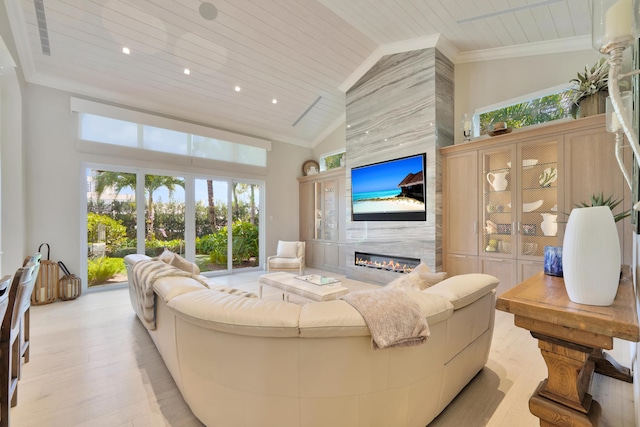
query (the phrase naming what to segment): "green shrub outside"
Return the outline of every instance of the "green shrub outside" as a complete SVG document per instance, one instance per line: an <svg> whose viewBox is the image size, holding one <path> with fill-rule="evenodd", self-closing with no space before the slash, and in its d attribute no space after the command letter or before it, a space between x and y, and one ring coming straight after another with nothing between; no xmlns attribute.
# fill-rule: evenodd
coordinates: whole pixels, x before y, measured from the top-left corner
<svg viewBox="0 0 640 427"><path fill-rule="evenodd" d="M126 227L119 221L115 220L108 216L94 213L87 213L88 243L94 243L99 241L98 231L99 225L105 225L105 242L107 247L118 247L125 243L127 239L126 232Z"/></svg>
<svg viewBox="0 0 640 427"><path fill-rule="evenodd" d="M111 250L107 249L107 253L105 254L109 257L116 258L123 258L128 255L137 253L137 251L136 247L122 247L115 249Z"/></svg>
<svg viewBox="0 0 640 427"><path fill-rule="evenodd" d="M233 251L232 255L234 263L239 264L246 260L248 260L252 257L258 257L259 245L259 237L258 226L245 222L235 222L232 227L232 243ZM217 264L223 264L227 262L227 237L228 231L226 226L211 236L211 242L213 245L213 249L210 253L210 262Z"/></svg>
<svg viewBox="0 0 640 427"><path fill-rule="evenodd" d="M88 260L88 281L90 285L101 283L105 281L119 273L126 271L124 260L121 258L100 257L98 258Z"/></svg>

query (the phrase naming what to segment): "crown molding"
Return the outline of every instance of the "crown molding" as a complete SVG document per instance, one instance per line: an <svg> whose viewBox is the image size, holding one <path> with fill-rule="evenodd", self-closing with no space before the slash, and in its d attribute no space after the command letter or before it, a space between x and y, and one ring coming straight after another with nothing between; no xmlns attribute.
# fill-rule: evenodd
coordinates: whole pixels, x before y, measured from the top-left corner
<svg viewBox="0 0 640 427"><path fill-rule="evenodd" d="M592 50L591 35L582 36L545 41L483 50L468 52L462 52L458 54L453 62L456 64L514 58L577 51L588 50Z"/></svg>

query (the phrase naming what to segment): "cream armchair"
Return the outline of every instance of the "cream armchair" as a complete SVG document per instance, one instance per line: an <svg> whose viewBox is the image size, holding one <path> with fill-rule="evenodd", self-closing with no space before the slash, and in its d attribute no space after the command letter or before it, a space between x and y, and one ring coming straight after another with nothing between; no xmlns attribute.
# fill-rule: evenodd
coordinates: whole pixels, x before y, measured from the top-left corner
<svg viewBox="0 0 640 427"><path fill-rule="evenodd" d="M279 239L277 249L277 255L267 257L267 271L276 270L297 270L301 276L304 272L305 264L305 242L298 242L280 241Z"/></svg>

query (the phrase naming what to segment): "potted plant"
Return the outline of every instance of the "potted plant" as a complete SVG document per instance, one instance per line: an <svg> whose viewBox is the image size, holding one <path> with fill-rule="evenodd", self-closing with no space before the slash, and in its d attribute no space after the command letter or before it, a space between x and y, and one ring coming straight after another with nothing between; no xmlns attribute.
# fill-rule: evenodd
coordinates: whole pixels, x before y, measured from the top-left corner
<svg viewBox="0 0 640 427"><path fill-rule="evenodd" d="M570 112L575 119L579 109L581 118L596 114L605 113L605 108L606 96L608 92L608 82L609 64L604 57L591 67L585 66L584 73L577 73L577 77L569 81L576 84L571 96L571 103Z"/></svg>
<svg viewBox="0 0 640 427"><path fill-rule="evenodd" d="M609 197L605 199L602 192L598 194L593 194L591 197L590 204L586 202L580 202L574 206L582 208L585 207L608 206L612 212L622 201L622 199L613 199L613 196L609 196ZM631 215L631 210L627 210L617 214L613 214L615 223Z"/></svg>

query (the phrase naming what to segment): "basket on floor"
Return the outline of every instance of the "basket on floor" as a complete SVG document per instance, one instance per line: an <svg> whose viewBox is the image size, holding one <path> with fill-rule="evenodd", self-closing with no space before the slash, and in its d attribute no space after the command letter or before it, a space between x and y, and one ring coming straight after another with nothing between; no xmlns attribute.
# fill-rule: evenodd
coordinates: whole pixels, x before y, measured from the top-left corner
<svg viewBox="0 0 640 427"><path fill-rule="evenodd" d="M58 298L61 300L73 300L81 295L81 279L75 275L69 272L69 271L65 264L61 261L59 261L58 264L64 275L58 282Z"/></svg>
<svg viewBox="0 0 640 427"><path fill-rule="evenodd" d="M58 296L59 267L57 263L50 260L50 246L46 243L42 243L38 249L39 253L42 247L46 244L48 251L46 260L41 260L39 273L35 284L31 298L31 305L37 305L48 304L57 300Z"/></svg>

